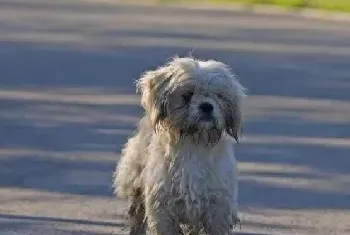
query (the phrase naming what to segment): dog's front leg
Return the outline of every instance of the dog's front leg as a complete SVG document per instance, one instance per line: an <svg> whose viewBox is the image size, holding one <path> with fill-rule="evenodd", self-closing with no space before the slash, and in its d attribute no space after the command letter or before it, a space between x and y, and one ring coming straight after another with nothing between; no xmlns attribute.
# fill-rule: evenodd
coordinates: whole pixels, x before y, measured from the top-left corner
<svg viewBox="0 0 350 235"><path fill-rule="evenodd" d="M168 207L166 206L166 202L163 201L161 202L153 197L153 196L149 195L146 199L146 209L148 228L152 235L177 235L181 234L181 229L179 223L175 222L177 221L171 214Z"/></svg>
<svg viewBox="0 0 350 235"><path fill-rule="evenodd" d="M238 173L237 166L235 166L235 172L234 170L235 178L233 185L232 183L233 189L232 207L231 214L232 212L232 223L231 228L233 229L237 227L237 226L241 227L241 221L238 214Z"/></svg>
<svg viewBox="0 0 350 235"><path fill-rule="evenodd" d="M233 221L231 216L233 216L232 211L233 209L231 203L229 198L225 203L224 197L220 197L220 199L218 198L212 200L210 204L207 212L203 218L204 233L207 235L227 235L231 234L232 227L232 223Z"/></svg>
<svg viewBox="0 0 350 235"><path fill-rule="evenodd" d="M241 221L238 215L238 207L237 202L236 200L233 204L232 217L232 222L231 229L235 229L238 225L239 228L241 228Z"/></svg>

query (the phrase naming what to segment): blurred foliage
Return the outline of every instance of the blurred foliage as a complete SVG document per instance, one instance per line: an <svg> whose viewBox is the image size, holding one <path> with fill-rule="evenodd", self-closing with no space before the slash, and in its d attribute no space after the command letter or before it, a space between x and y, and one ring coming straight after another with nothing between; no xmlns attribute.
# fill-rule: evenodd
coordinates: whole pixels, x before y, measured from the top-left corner
<svg viewBox="0 0 350 235"><path fill-rule="evenodd" d="M350 12L350 0L160 0L160 2L179 2L186 3L190 2L194 3L198 2L199 3L209 3L222 4L233 3L237 2L249 4L269 4L282 6L286 7L305 8L305 7L312 8L328 10L343 11Z"/></svg>

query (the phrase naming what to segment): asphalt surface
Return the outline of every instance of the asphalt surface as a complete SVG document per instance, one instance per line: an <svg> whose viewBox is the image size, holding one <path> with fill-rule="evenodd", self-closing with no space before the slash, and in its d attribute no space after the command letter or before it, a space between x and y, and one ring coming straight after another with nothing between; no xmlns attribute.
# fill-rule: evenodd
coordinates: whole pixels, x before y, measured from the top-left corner
<svg viewBox="0 0 350 235"><path fill-rule="evenodd" d="M250 92L245 104L246 123L244 139L237 149L240 173L240 186L239 201L243 228L237 234L279 235L292 234L342 235L350 234L350 25L345 23L309 20L283 16L256 15L240 12L123 5L102 1L0 0L0 234L50 235L55 234L80 235L125 234L123 215L125 203L112 197L111 183L112 173L119 156L120 149L130 135L142 113L133 83L142 71L156 67L175 55L191 55L204 59L217 59L231 65Z"/></svg>

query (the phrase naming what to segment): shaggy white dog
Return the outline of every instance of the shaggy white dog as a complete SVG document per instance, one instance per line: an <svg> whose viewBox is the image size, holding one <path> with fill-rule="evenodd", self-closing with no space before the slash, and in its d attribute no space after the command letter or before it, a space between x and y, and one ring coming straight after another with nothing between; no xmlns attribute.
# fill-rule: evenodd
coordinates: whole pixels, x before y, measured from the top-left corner
<svg viewBox="0 0 350 235"><path fill-rule="evenodd" d="M241 107L242 99L245 95L245 90L228 66L220 62L214 61L202 61L191 58L176 58L154 71L148 71L139 79L137 85L142 97L141 102L146 112L139 124L138 131L127 143L122 153L122 157L116 169L114 181L115 192L118 196L130 199L129 213L131 225L131 234L144 234L148 231L152 234L160 235L195 234L224 235L229 234L231 230L239 221L237 206L238 180L236 160L234 154L234 144L240 136L242 128L242 112Z"/></svg>

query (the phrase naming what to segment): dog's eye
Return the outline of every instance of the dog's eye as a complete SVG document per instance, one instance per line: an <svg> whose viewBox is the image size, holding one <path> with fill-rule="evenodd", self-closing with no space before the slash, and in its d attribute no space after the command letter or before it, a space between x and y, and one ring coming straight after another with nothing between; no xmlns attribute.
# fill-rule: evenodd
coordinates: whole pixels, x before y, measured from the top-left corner
<svg viewBox="0 0 350 235"><path fill-rule="evenodd" d="M191 99L194 93L192 92L188 92L184 94L183 93L182 97L185 103L188 103Z"/></svg>

